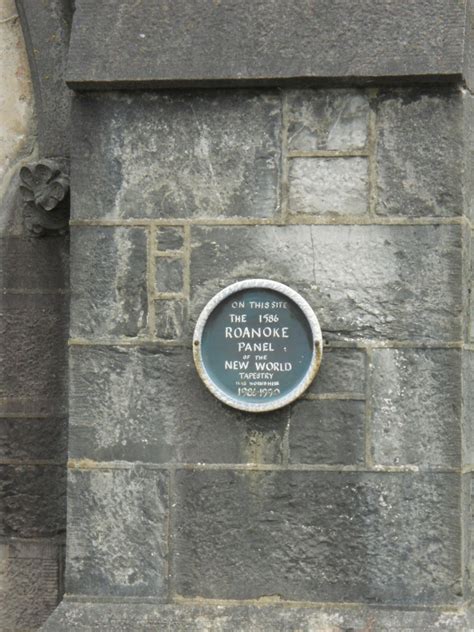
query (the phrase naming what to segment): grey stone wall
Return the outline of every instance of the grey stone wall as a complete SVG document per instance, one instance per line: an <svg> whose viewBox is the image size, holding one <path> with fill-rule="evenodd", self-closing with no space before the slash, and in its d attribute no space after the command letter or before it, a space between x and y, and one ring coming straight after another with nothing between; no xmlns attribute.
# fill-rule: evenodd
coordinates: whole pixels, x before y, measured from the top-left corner
<svg viewBox="0 0 474 632"><path fill-rule="evenodd" d="M74 98L71 313L68 552L67 592L82 600L103 602L113 598L191 605L198 603L323 605L329 603L415 607L462 609L469 597L472 375L469 303L472 184L467 166L472 154L472 98L459 88L418 88L187 92L183 93L95 93ZM320 375L299 402L274 413L255 415L230 409L209 395L192 365L191 333L199 312L219 288L248 277L267 277L293 286L309 301L320 319L326 344ZM55 629L78 620L57 617Z"/></svg>
<svg viewBox="0 0 474 632"><path fill-rule="evenodd" d="M18 195L18 172L22 165L35 159L37 152L33 97L26 53L15 3L9 0L0 0L0 216L0 631L10 632L36 630L57 606L63 591L63 580L66 504L67 403L66 395L67 379L66 343L68 328L68 244L65 236L39 240L30 237L23 228L23 207Z"/></svg>

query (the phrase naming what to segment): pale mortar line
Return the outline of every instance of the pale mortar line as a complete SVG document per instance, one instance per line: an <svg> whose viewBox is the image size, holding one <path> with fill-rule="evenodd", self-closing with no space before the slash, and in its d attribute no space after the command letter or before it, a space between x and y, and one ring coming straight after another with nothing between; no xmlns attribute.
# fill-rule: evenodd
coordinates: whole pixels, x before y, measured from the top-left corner
<svg viewBox="0 0 474 632"><path fill-rule="evenodd" d="M312 393L306 393L302 398L309 401L338 400L345 400L362 401L366 399L366 395L362 393L341 392L339 393L322 393L318 394Z"/></svg>
<svg viewBox="0 0 474 632"><path fill-rule="evenodd" d="M280 195L281 219L282 223L287 224L289 212L289 165L288 160L289 156L288 147L288 127L289 123L287 94L285 90L282 94L281 146L281 179L279 191Z"/></svg>
<svg viewBox="0 0 474 632"><path fill-rule="evenodd" d="M190 287L191 283L190 279L191 257L191 229L190 225L186 225L184 228L183 258L183 294L185 299L190 300Z"/></svg>
<svg viewBox="0 0 474 632"><path fill-rule="evenodd" d="M70 458L67 463L67 468L75 470L129 470L139 466L147 469L160 471L179 470L208 471L251 471L286 472L290 471L297 472L317 472L354 473L381 474L412 473L410 474L438 473L461 474L461 468L441 466L415 465L376 465L369 467L364 465L320 464L292 464L232 463L155 463L139 461L112 461L104 462L87 459L78 459Z"/></svg>
<svg viewBox="0 0 474 632"><path fill-rule="evenodd" d="M178 250L168 251L164 251L156 250L152 251L152 255L156 257L168 258L177 259L182 258L184 253L182 249Z"/></svg>
<svg viewBox="0 0 474 632"><path fill-rule="evenodd" d="M332 349L340 348L347 349L383 349L387 348L428 349L461 349L464 345L463 341L448 341L444 342L434 341L412 340L383 340L361 339L359 340L335 341L331 340L325 342L325 349Z"/></svg>
<svg viewBox="0 0 474 632"><path fill-rule="evenodd" d="M378 89L374 88L368 90L369 100L368 140L368 177L369 193L368 207L369 213L373 216L375 215L377 203L377 157L376 155L377 139L376 100L378 96Z"/></svg>
<svg viewBox="0 0 474 632"><path fill-rule="evenodd" d="M384 216L371 216L367 214L354 216L343 214L336 216L319 216L301 213L292 213L288 217L288 224L341 225L353 224L358 225L405 225L409 226L428 225L457 225L464 224L471 226L469 220L464 216L439 217L431 216L414 218L399 216L388 217ZM74 227L137 227L160 226L207 226L211 227L218 226L226 227L253 226L281 226L285 225L281 217L265 218L250 218L235 217L231 218L201 218L189 220L74 220L69 223Z"/></svg>
<svg viewBox="0 0 474 632"><path fill-rule="evenodd" d="M155 337L151 337L146 339L104 339L90 340L77 338L68 340L68 345L71 347L93 347L106 346L129 347L145 347L156 346L158 343L160 346L181 347L191 349L190 345L180 341L171 340Z"/></svg>
<svg viewBox="0 0 474 632"><path fill-rule="evenodd" d="M292 151L288 152L288 159L301 158L342 158L365 157L369 156L369 149L363 149L361 150L325 150L303 151Z"/></svg>
<svg viewBox="0 0 474 632"><path fill-rule="evenodd" d="M186 293L183 286L183 292L168 292L154 291L152 295L152 299L173 300L183 299L187 298ZM184 277L183 282L184 284Z"/></svg>
<svg viewBox="0 0 474 632"><path fill-rule="evenodd" d="M156 325L156 319L154 298L155 292L155 258L153 253L155 244L156 234L156 230L154 226L149 226L147 233L147 295L148 311L147 326L149 335L151 336L155 335Z"/></svg>

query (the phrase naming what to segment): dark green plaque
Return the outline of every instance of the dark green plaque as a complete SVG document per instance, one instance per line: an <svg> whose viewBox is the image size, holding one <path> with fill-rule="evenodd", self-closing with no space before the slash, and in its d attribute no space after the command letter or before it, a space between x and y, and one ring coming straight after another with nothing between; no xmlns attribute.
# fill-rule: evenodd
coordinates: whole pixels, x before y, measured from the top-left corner
<svg viewBox="0 0 474 632"><path fill-rule="evenodd" d="M262 412L279 408L286 405L301 395L313 380L318 370L322 355L322 338L318 320L308 303L296 292L283 284L267 280L255 279L235 283L221 291L206 305L197 322L193 342L195 363L199 374L210 391L223 402L237 409L255 412Z"/></svg>

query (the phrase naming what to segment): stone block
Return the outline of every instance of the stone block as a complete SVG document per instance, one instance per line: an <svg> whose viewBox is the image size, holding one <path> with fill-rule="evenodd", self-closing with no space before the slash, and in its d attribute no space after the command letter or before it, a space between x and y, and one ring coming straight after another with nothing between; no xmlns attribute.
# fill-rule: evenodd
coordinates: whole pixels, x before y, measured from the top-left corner
<svg viewBox="0 0 474 632"><path fill-rule="evenodd" d="M281 102L276 93L234 92L145 94L133 99L124 94L82 96L76 100L72 176L75 183L72 193L73 217L127 218L136 217L158 218L227 217L273 217L279 207L278 187L279 183Z"/></svg>
<svg viewBox="0 0 474 632"><path fill-rule="evenodd" d="M183 262L181 258L157 257L156 262L155 276L156 282L156 289L158 292L173 293L181 293L183 290Z"/></svg>
<svg viewBox="0 0 474 632"><path fill-rule="evenodd" d="M293 606L273 603L228 605L200 604L153 604L74 602L63 601L55 611L44 628L42 632L101 632L106 629L110 632L120 632L131 629L135 632L148 632L152 629L185 632L199 632L203 630L217 632L267 632L271 631L298 632L341 632L369 630L380 632L406 632L440 630L444 632L470 632L474 626L472 610L466 609L454 610L449 608L417 609L388 608L360 605L337 607L333 605L323 606L319 605L297 608Z"/></svg>
<svg viewBox="0 0 474 632"><path fill-rule="evenodd" d="M36 415L42 414L57 415L64 414L66 406L65 398L66 388L67 368L65 342L67 338L68 320L67 297L58 295L24 294L3 294L0 304L0 337L2 341L0 348L0 412L20 412L27 408ZM9 400L16 400L16 405L10 405Z"/></svg>
<svg viewBox="0 0 474 632"><path fill-rule="evenodd" d="M187 322L187 302L184 300L175 300L170 299L166 300L155 300L155 319L156 327L155 334L158 338L168 340L181 340L185 334Z"/></svg>
<svg viewBox="0 0 474 632"><path fill-rule="evenodd" d="M145 348L128 348L110 347L92 348L78 347L71 350L70 420L69 443L70 456L78 459L87 458L101 461L120 460L159 463L175 462L184 463L281 463L283 438L287 421L287 410L257 415L235 410L223 404L208 391L197 374L190 349L162 347L158 345L150 345Z"/></svg>
<svg viewBox="0 0 474 632"><path fill-rule="evenodd" d="M44 419L14 418L0 418L0 459L15 459L32 460L45 459L55 461L65 461L67 452L67 419L63 417L53 417Z"/></svg>
<svg viewBox="0 0 474 632"><path fill-rule="evenodd" d="M167 473L150 471L136 467L130 470L88 471L70 470L68 490L67 592L98 596L129 596L152 597L162 600L167 596L167 560L168 556L167 529L169 506Z"/></svg>
<svg viewBox="0 0 474 632"><path fill-rule="evenodd" d="M38 239L34 238L28 239L13 237L0 238L0 289L7 290L47 290L66 289L68 282L68 243L64 236Z"/></svg>
<svg viewBox="0 0 474 632"><path fill-rule="evenodd" d="M424 350L400 349L378 349L373 352L371 372L373 423L373 457L376 464L397 465L411 464L423 466L436 466L459 467L461 460L461 352L457 350L438 349Z"/></svg>
<svg viewBox="0 0 474 632"><path fill-rule="evenodd" d="M306 393L319 395L329 394L346 393L355 395L364 396L366 388L366 355L364 351L355 349L336 348L326 347L323 350L323 357L320 368L316 377Z"/></svg>
<svg viewBox="0 0 474 632"><path fill-rule="evenodd" d="M377 225L365 226L294 226L218 227L193 227L191 263L191 319L195 320L207 302L218 290L235 281L253 277L281 281L301 292L314 309L327 340L387 339L440 341L459 340L461 336L462 290L462 228L456 225L398 226Z"/></svg>
<svg viewBox="0 0 474 632"><path fill-rule="evenodd" d="M344 465L359 465L365 462L365 402L350 400L330 400L312 401L302 400L293 405L290 414L289 450L289 463Z"/></svg>
<svg viewBox="0 0 474 632"><path fill-rule="evenodd" d="M135 337L144 334L147 320L146 232L141 228L82 227L73 229L71 237L71 251L74 264L71 274L72 299L71 304L71 337L98 338L110 336Z"/></svg>
<svg viewBox="0 0 474 632"><path fill-rule="evenodd" d="M54 541L46 539L34 542L22 541L15 541L3 546L5 550L5 557L3 561L3 573L0 569L0 601L2 605L0 612L0 629L5 631L30 630L36 630L43 624L54 609L60 599L61 545Z"/></svg>
<svg viewBox="0 0 474 632"><path fill-rule="evenodd" d="M406 89L400 90L389 90L381 94L377 107L378 129L377 155L378 189L377 213L385 216L398 215L411 217L426 216L457 216L463 214L463 159L462 106L460 93L454 89L425 88Z"/></svg>
<svg viewBox="0 0 474 632"><path fill-rule="evenodd" d="M161 226L157 228L156 241L156 247L158 251L177 251L182 250L184 243L184 229L180 226Z"/></svg>
<svg viewBox="0 0 474 632"><path fill-rule="evenodd" d="M362 157L340 157L318 158L312 158L295 158L289 161L289 209L291 213L304 213L316 215L362 215L368 211L368 168L367 159Z"/></svg>
<svg viewBox="0 0 474 632"><path fill-rule="evenodd" d="M342 151L361 150L366 147L368 134L369 102L365 91L351 89L336 89L332 90L292 90L287 92L288 147L288 151L309 151L332 150Z"/></svg>
<svg viewBox="0 0 474 632"><path fill-rule="evenodd" d="M462 383L462 412L463 416L462 420L463 462L463 466L470 466L474 465L474 351L463 350Z"/></svg>
<svg viewBox="0 0 474 632"><path fill-rule="evenodd" d="M461 535L459 516L460 475L444 473L386 473L291 471L268 472L204 471L177 471L177 501L172 525L174 546L175 590L180 596L221 599L256 599L266 596L277 596L282 600L379 603L404 606L460 603Z"/></svg>
<svg viewBox="0 0 474 632"><path fill-rule="evenodd" d="M0 465L0 505L2 509L2 519L0 525L0 536L6 537L31 538L52 537L64 532L66 525L66 495L65 466Z"/></svg>

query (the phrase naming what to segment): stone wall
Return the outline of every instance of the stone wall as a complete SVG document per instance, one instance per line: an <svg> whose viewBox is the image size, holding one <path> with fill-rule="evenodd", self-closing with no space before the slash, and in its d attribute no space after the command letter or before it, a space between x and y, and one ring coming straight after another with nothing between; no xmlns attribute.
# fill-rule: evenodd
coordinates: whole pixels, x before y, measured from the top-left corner
<svg viewBox="0 0 474 632"><path fill-rule="evenodd" d="M330 607L329 603L431 608L443 618L445 609L460 609L468 600L470 477L472 459L469 307L471 182L467 165L472 156L471 96L454 86L395 89L241 90L164 93L99 93L77 96L74 105L70 381L68 554L67 590L72 601L133 603L138 600L207 608L215 603ZM320 373L307 393L290 407L259 415L232 410L214 399L201 383L192 363L191 333L200 310L220 288L252 276L282 281L299 291L314 308L323 329L325 349ZM54 630L76 621L58 613ZM165 607L154 615L169 616Z"/></svg>
<svg viewBox="0 0 474 632"><path fill-rule="evenodd" d="M56 606L62 593L62 576L65 524L65 469L67 434L66 429L66 368L65 341L67 333L67 242L64 237L41 239L32 238L24 231L22 205L18 197L18 172L22 165L37 158L32 88L25 48L15 4L12 0L0 0L0 340L0 629L9 632L37 629Z"/></svg>

